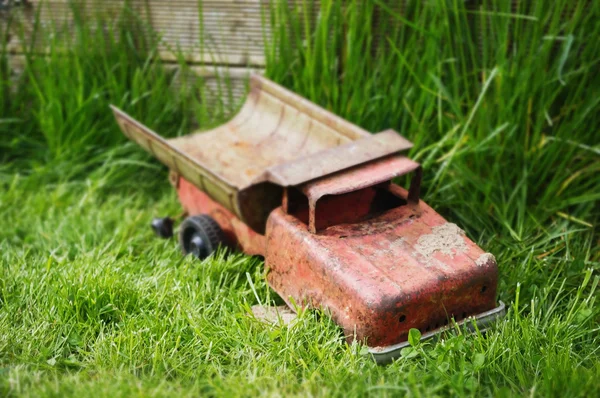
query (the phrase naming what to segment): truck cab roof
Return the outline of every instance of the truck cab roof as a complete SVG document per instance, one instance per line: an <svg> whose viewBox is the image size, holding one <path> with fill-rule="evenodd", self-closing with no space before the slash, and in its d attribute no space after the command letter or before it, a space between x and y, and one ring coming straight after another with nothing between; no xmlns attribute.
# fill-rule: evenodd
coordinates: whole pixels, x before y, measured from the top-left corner
<svg viewBox="0 0 600 398"><path fill-rule="evenodd" d="M288 189L284 193L283 208L286 213L296 214L307 223L309 231L316 233L320 229L339 223L355 222L378 214L404 204L418 206L421 177L421 167L418 163L404 156L395 155L380 159L302 184L296 190ZM393 179L410 173L414 173L406 200L389 190Z"/></svg>

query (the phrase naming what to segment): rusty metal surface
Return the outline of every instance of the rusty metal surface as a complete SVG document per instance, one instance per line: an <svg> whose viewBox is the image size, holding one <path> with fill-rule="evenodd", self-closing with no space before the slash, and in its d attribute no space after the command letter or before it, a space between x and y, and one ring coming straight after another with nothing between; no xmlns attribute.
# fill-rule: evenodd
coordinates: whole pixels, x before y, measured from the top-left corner
<svg viewBox="0 0 600 398"><path fill-rule="evenodd" d="M329 309L337 323L343 328L349 340L366 340L370 347L393 345L405 341L410 328L416 328L426 333L447 324L450 318L460 321L466 317L492 309L496 307L497 266L493 257L474 244L456 225L449 223L422 201L415 205L405 205L356 223L330 226L317 234L311 233L305 224L293 215L284 213L282 209L274 210L268 221L266 265L269 284L286 300ZM408 202L408 191L391 184L390 190Z"/></svg>
<svg viewBox="0 0 600 398"><path fill-rule="evenodd" d="M394 195L389 195L382 199L378 194L379 202L375 202L376 191L363 189L384 183L389 183L393 178L410 173L420 168L420 164L402 156L393 156L371 162L327 176L305 184L299 187L308 199L308 209L309 231L316 233L318 229L337 223L359 221L367 215L373 206L388 209L392 206L380 201L384 200L391 201ZM415 183L411 185L411 191L419 192L420 179L415 179ZM320 217L316 215L318 201L323 197L327 197L324 203L320 203ZM344 195L339 198L332 198L331 195Z"/></svg>
<svg viewBox="0 0 600 398"><path fill-rule="evenodd" d="M470 331L475 331L476 327L480 333L485 333L487 327L506 315L506 305L500 300L498 306L494 309L470 316L460 321L449 324L427 333L422 334L421 341L425 341L440 336L443 332L452 330L457 327L464 328ZM369 347L369 353L378 364L386 364L401 356L401 350L406 347L411 346L407 340L403 342L383 347Z"/></svg>
<svg viewBox="0 0 600 398"><path fill-rule="evenodd" d="M217 201L257 232L263 233L267 217L272 210L281 204L282 187L300 184L341 170L408 149L413 144L391 130L373 135L259 75L252 75L250 82L251 89L246 102L238 114L229 122L215 129L172 139L165 139L117 108L111 107L124 134L178 174Z"/></svg>
<svg viewBox="0 0 600 398"><path fill-rule="evenodd" d="M308 181L370 161L377 158L409 149L413 146L411 142L403 138L395 130L387 130L368 137L362 138L347 144L305 156L293 161L270 167L267 171L267 180L282 186L293 186Z"/></svg>
<svg viewBox="0 0 600 398"><path fill-rule="evenodd" d="M409 173L420 167L419 163L413 161L407 157L399 156L395 156L371 162L358 167L346 170L340 172L305 184L301 186L301 190L305 193L311 203L315 202L325 195L337 195L342 194L371 186L391 180L396 177Z"/></svg>
<svg viewBox="0 0 600 398"><path fill-rule="evenodd" d="M239 113L229 122L212 130L167 140L170 145L194 159L204 167L235 188L241 190L266 181L283 186L296 185L355 165L410 148L412 144L398 134L391 131L373 135L306 100L261 76L253 75L251 79L249 97Z"/></svg>

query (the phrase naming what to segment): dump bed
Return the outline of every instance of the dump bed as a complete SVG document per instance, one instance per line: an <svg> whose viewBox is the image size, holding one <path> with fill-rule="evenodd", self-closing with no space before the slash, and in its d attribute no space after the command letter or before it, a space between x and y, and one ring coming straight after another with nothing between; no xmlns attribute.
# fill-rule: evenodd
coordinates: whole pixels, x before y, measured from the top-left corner
<svg viewBox="0 0 600 398"><path fill-rule="evenodd" d="M126 136L137 143L176 173L185 178L234 213L254 230L262 232L269 213L281 203L281 192L284 187L294 186L410 148L412 144L393 130L372 134L272 82L262 76L254 75L250 79L250 91L247 99L240 111L230 122L211 130L171 139L164 139L117 108L112 108L119 125Z"/></svg>

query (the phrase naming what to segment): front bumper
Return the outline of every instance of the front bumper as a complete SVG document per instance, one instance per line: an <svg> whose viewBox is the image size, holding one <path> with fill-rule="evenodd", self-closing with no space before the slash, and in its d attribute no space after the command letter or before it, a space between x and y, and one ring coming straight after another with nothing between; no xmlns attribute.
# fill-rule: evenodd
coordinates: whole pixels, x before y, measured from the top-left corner
<svg viewBox="0 0 600 398"><path fill-rule="evenodd" d="M470 330L476 329L472 322L474 321L478 329L482 331L489 325L505 315L506 309L505 304L500 300L498 307L488 311L479 314L475 316L468 317L454 324L442 327L422 335L421 340L422 341L428 340L448 330L453 329L455 325L460 326L464 325L466 327ZM369 353L379 365L391 362L394 359L400 357L400 353L402 349L411 345L406 341L398 344L382 347L369 347Z"/></svg>

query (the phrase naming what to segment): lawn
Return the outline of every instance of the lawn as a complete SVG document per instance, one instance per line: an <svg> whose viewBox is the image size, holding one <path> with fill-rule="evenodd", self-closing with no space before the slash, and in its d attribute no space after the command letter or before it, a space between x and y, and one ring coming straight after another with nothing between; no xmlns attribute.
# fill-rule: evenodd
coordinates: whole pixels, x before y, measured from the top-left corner
<svg viewBox="0 0 600 398"><path fill-rule="evenodd" d="M103 18L76 21L77 34L69 38L39 33L49 49L43 56L29 47L21 75L11 73L8 50L3 45L0 82L0 396L254 396L454 395L595 396L600 389L600 308L598 304L600 272L600 30L600 3L584 1L523 2L514 10L507 1L487 2L480 8L466 8L462 1L438 0L410 6L402 14L382 1L322 0L317 21L307 20L305 12L276 3L263 21L273 32L266 48L267 76L372 132L392 127L416 144L409 154L424 166L423 199L499 260L499 299L508 304L507 316L484 334L448 333L441 342L420 344L389 366L376 366L360 344L347 344L337 326L324 312L305 310L293 325L265 325L251 316L251 305L281 302L265 283L262 259L224 250L202 262L182 257L175 241L155 239L148 224L154 215L177 214L181 209L167 181L167 170L122 136L107 106L113 103L166 136L182 135L194 127L206 128L224 121L235 112L235 103L207 101L201 78L173 89L173 74L156 61L156 40L150 33L140 41L139 27L117 20L108 32L92 28Z"/></svg>

